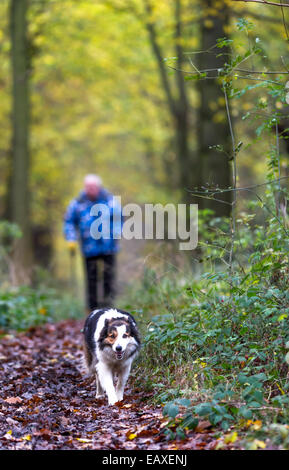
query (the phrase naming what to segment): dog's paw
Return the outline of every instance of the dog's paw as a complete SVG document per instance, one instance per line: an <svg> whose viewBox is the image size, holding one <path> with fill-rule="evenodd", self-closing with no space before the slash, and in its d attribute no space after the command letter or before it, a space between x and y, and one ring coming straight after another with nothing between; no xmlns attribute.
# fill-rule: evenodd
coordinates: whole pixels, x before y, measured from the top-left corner
<svg viewBox="0 0 289 470"><path fill-rule="evenodd" d="M95 397L96 399L100 399L104 397L104 394L98 394L96 393Z"/></svg>
<svg viewBox="0 0 289 470"><path fill-rule="evenodd" d="M116 397L111 397L109 398L108 399L108 405L112 406L119 402L118 398Z"/></svg>
<svg viewBox="0 0 289 470"><path fill-rule="evenodd" d="M117 400L113 401L112 399L112 401L108 401L108 405L110 406L114 406L117 402Z"/></svg>

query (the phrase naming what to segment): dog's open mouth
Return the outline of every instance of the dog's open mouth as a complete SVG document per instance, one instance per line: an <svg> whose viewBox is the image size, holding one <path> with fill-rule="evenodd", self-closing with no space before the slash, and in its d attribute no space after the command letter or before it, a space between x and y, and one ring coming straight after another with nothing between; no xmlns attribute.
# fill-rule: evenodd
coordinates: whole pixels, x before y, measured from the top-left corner
<svg viewBox="0 0 289 470"><path fill-rule="evenodd" d="M122 352L116 352L115 354L117 359L120 360L123 358L124 354L123 350Z"/></svg>

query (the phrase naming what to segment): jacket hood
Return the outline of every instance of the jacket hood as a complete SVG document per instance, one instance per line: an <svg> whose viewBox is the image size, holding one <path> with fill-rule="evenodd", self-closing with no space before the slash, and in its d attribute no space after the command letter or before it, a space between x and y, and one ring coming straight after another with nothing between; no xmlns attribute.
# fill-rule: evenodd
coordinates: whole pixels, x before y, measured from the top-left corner
<svg viewBox="0 0 289 470"><path fill-rule="evenodd" d="M108 199L110 193L104 188L101 188L99 193L95 200L96 201L106 199L104 200ZM83 202L88 200L91 201L87 196L85 191L83 189L79 194L76 201Z"/></svg>

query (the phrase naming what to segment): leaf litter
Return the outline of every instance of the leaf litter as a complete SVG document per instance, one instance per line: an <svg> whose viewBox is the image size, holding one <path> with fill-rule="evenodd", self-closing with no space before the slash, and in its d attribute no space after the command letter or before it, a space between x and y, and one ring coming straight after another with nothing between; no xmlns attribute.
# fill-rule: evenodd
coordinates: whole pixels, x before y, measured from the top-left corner
<svg viewBox="0 0 289 470"><path fill-rule="evenodd" d="M66 320L55 324L48 324L31 328L23 333L4 335L0 341L0 373L1 387L0 410L0 449L50 450L63 449L139 450L144 449L154 450L167 449L214 449L218 442L210 428L197 431L186 431L185 439L170 440L164 431L168 422L163 416L161 406L152 406L149 393L129 383L124 400L112 407L107 405L107 398L95 399L95 380L84 373L82 356L82 330L83 322L72 320Z"/></svg>

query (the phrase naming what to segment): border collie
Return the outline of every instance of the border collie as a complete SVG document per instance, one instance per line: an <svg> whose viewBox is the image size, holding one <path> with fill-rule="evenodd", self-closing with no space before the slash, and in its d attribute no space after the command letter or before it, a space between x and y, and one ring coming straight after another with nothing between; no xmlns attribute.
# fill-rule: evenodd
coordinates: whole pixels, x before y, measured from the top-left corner
<svg viewBox="0 0 289 470"><path fill-rule="evenodd" d="M131 314L122 310L109 308L107 309L97 309L90 313L85 322L83 331L84 335L84 352L87 368L90 374L96 373L96 398L101 397L105 391L108 398L108 404L112 405L123 399L124 390L130 371L132 363L138 352L140 347L140 338L136 322ZM114 379L117 375L117 383L115 387L114 383Z"/></svg>

